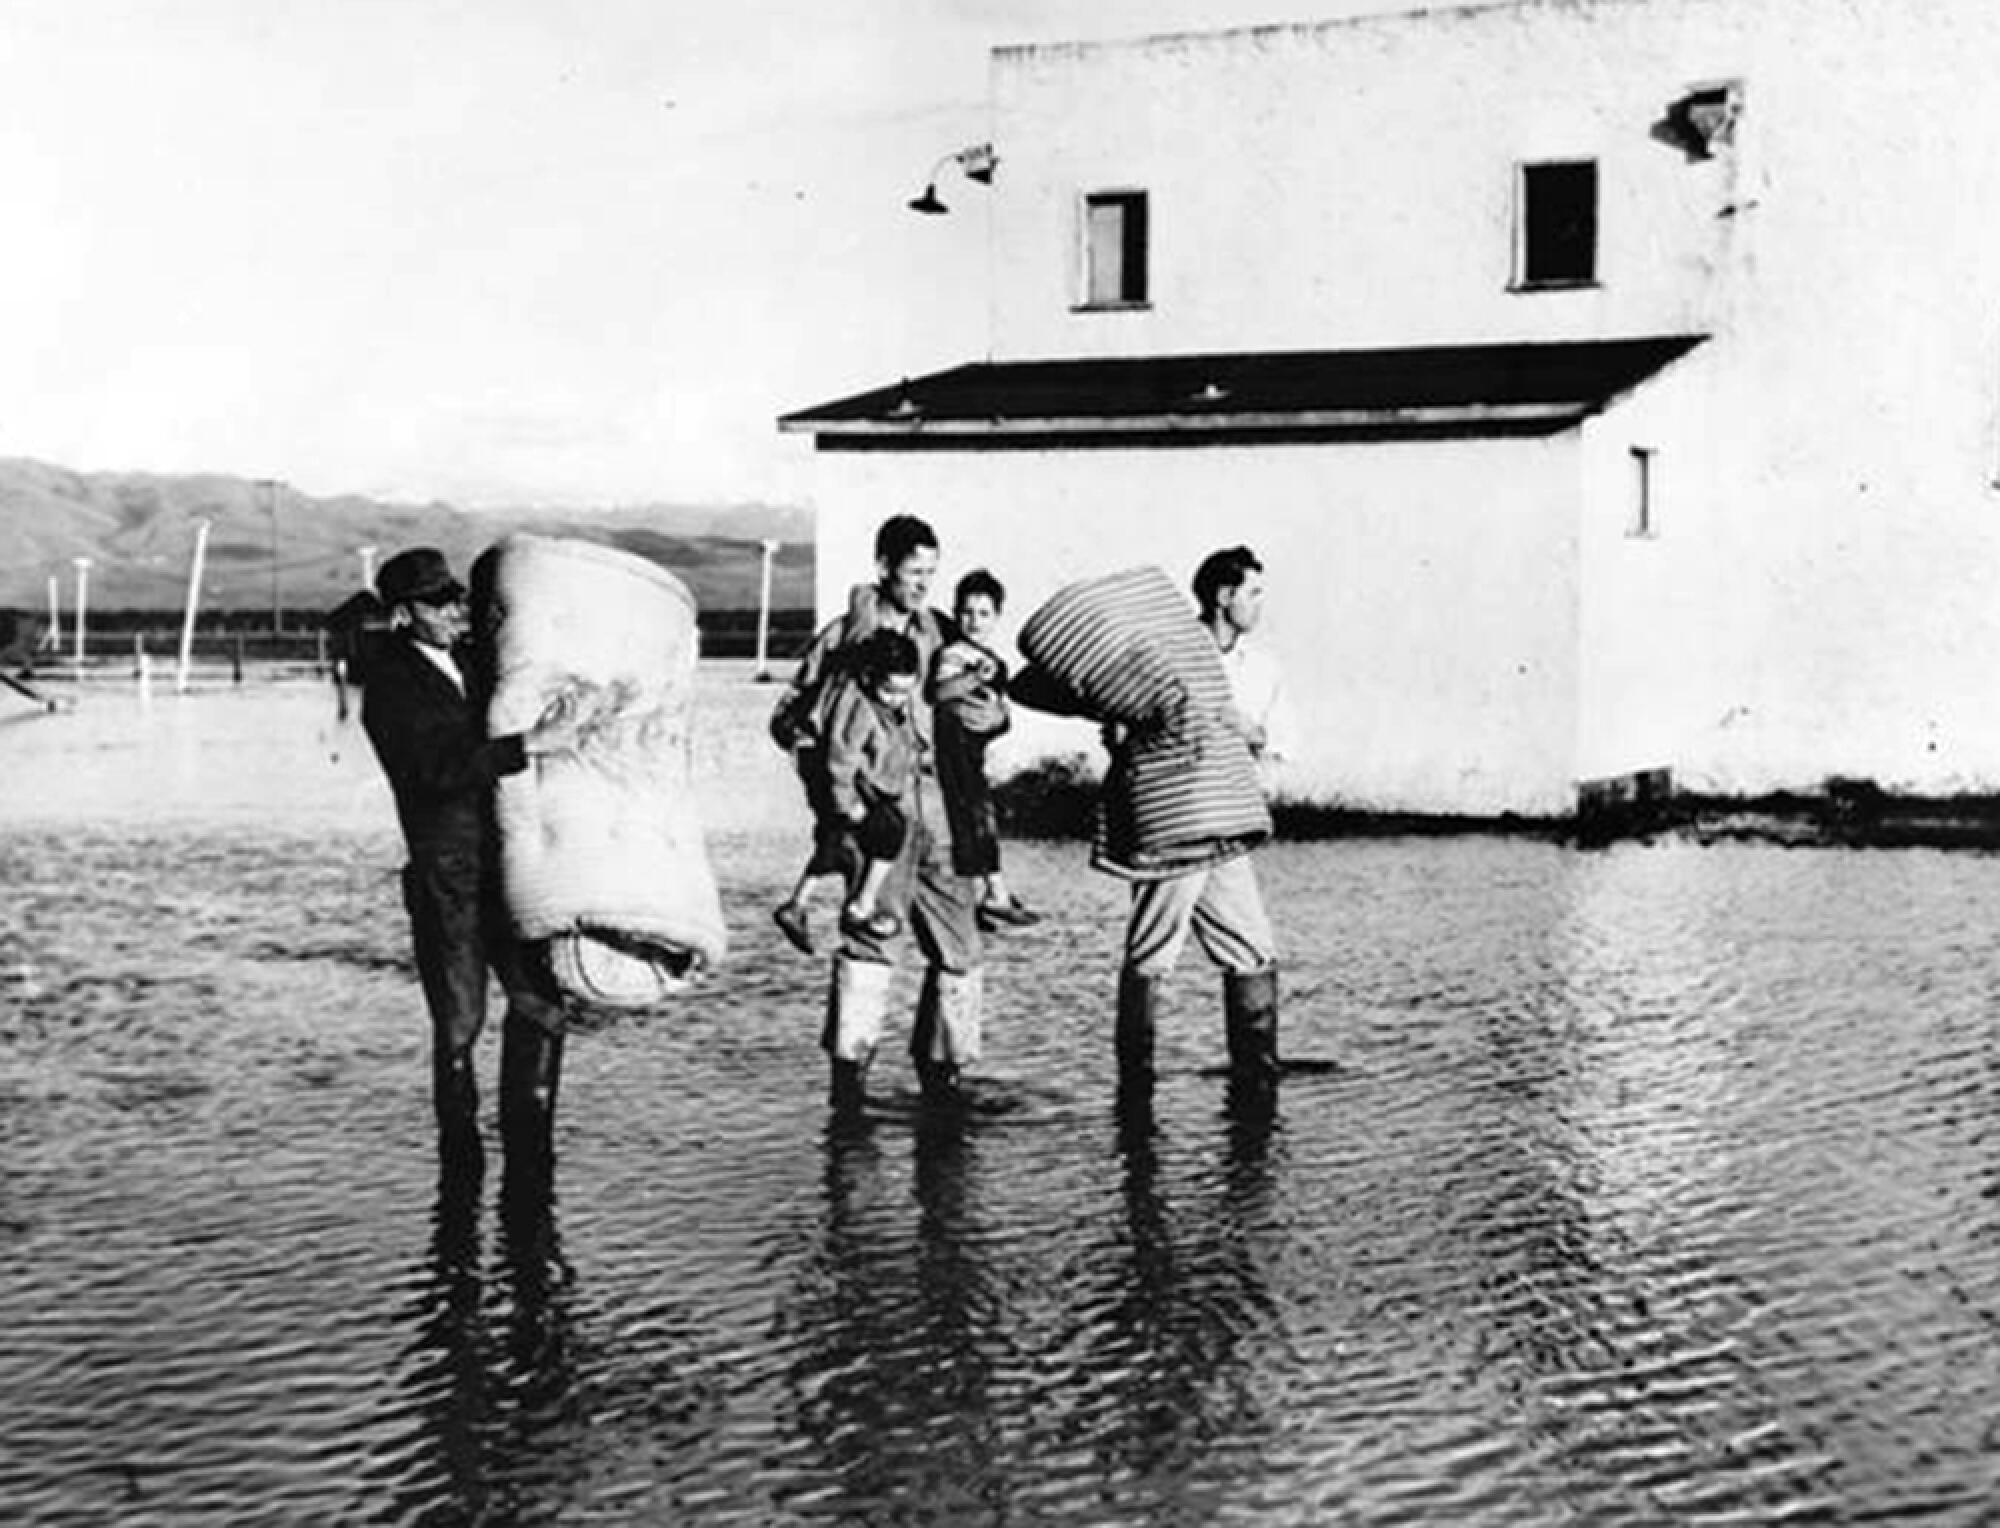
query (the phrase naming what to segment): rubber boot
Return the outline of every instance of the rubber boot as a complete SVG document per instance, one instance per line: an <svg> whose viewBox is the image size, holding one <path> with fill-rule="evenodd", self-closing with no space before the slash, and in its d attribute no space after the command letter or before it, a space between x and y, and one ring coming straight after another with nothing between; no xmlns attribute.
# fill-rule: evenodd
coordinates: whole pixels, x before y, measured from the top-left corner
<svg viewBox="0 0 2000 1528"><path fill-rule="evenodd" d="M1162 979L1128 967L1121 968L1118 989L1115 1041L1120 1095L1149 1096L1155 1078L1154 1051Z"/></svg>
<svg viewBox="0 0 2000 1528"><path fill-rule="evenodd" d="M843 1119L856 1119L866 1111L866 1077L869 1059L851 1060L835 1057L830 1059L830 1076L828 1102L833 1113Z"/></svg>
<svg viewBox="0 0 2000 1528"><path fill-rule="evenodd" d="M1273 1096L1279 1080L1277 971L1274 966L1255 971L1224 974L1224 1005L1231 1083L1247 1100Z"/></svg>
<svg viewBox="0 0 2000 1528"><path fill-rule="evenodd" d="M516 1187L546 1186L553 1176L553 1125L558 1099L564 1035L509 1011L503 1022L501 1068L500 1124L509 1181Z"/></svg>
<svg viewBox="0 0 2000 1528"><path fill-rule="evenodd" d="M885 963L854 959L838 953L832 963L826 1019L821 1043L830 1056L829 1104L839 1115L858 1115L865 1106L865 1075L880 1038L893 968Z"/></svg>
<svg viewBox="0 0 2000 1528"><path fill-rule="evenodd" d="M935 1103L954 1103L962 1099L961 1070L980 1059L982 1043L983 971L954 972L933 966L926 971L911 1041L912 1059L924 1098Z"/></svg>
<svg viewBox="0 0 2000 1528"><path fill-rule="evenodd" d="M441 1174L451 1178L473 1179L483 1172L484 1158L478 1120L478 1090L472 1049L454 1049L441 1042L433 1046L433 1094Z"/></svg>

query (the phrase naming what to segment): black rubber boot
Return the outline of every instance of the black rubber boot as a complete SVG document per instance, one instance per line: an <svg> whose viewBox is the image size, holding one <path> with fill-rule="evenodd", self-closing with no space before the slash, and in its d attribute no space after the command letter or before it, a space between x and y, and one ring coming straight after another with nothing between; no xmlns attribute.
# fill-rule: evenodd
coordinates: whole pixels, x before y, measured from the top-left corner
<svg viewBox="0 0 2000 1528"><path fill-rule="evenodd" d="M1267 967L1258 971L1224 974L1224 1001L1231 1084L1251 1096L1275 1094L1280 1070L1278 1051L1278 991L1276 967Z"/></svg>
<svg viewBox="0 0 2000 1528"><path fill-rule="evenodd" d="M836 1117L847 1122L858 1119L865 1113L867 1060L851 1061L835 1057L830 1060L829 1106Z"/></svg>
<svg viewBox="0 0 2000 1528"><path fill-rule="evenodd" d="M960 1061L978 1057L983 999L983 979L980 971L950 972L933 965L926 970L912 1031L910 1053L922 1095L927 1104L951 1107L965 1102Z"/></svg>
<svg viewBox="0 0 2000 1528"><path fill-rule="evenodd" d="M553 1176L553 1126L559 1090L564 1036L509 1012L503 1024L501 1067L500 1124L509 1180L521 1186L545 1185Z"/></svg>
<svg viewBox="0 0 2000 1528"><path fill-rule="evenodd" d="M1150 1093L1155 1077L1154 1054L1161 979L1144 974L1126 966L1120 971L1115 1039L1120 1094L1141 1095Z"/></svg>
<svg viewBox="0 0 2000 1528"><path fill-rule="evenodd" d="M914 1064L922 1097L929 1103L946 1106L963 1102L964 1095L960 1079L960 1069L953 1063L918 1058Z"/></svg>
<svg viewBox="0 0 2000 1528"><path fill-rule="evenodd" d="M439 1043L433 1050L433 1094L441 1172L451 1177L476 1178L483 1172L484 1158L478 1119L478 1093L473 1053L469 1048L456 1051Z"/></svg>

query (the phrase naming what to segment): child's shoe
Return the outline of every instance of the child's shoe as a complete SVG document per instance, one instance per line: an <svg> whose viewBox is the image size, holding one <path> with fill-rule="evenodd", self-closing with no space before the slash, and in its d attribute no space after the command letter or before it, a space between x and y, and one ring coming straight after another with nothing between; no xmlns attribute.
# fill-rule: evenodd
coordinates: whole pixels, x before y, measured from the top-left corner
<svg viewBox="0 0 2000 1528"><path fill-rule="evenodd" d="M788 901L778 905L773 911L773 920L793 947L802 953L810 955L816 953L810 936L806 909L795 902Z"/></svg>
<svg viewBox="0 0 2000 1528"><path fill-rule="evenodd" d="M852 903L843 907L840 920L841 931L849 937L885 941L893 938L901 931L902 923L894 914L879 909L863 915Z"/></svg>
<svg viewBox="0 0 2000 1528"><path fill-rule="evenodd" d="M1011 896L1005 900L990 900L978 902L975 909L976 920L983 931L994 932L1003 927L1026 927L1041 922L1041 915L1026 907L1018 898Z"/></svg>

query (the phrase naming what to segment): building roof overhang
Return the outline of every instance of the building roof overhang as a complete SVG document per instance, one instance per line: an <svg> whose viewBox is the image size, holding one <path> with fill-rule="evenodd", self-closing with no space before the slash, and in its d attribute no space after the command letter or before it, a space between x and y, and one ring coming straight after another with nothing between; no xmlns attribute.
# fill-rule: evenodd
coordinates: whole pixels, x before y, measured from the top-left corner
<svg viewBox="0 0 2000 1528"><path fill-rule="evenodd" d="M1703 334L1618 339L1335 351L1252 352L970 363L789 413L777 421L783 431L813 434L821 450L1056 448L1550 435L1573 427L1703 343Z"/></svg>

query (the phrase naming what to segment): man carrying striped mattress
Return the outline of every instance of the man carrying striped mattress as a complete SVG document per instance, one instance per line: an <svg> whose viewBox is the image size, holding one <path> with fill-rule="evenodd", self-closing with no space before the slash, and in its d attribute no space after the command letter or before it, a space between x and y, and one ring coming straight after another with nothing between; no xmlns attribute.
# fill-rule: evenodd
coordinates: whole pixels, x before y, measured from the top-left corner
<svg viewBox="0 0 2000 1528"><path fill-rule="evenodd" d="M1233 1088L1243 1101L1271 1100L1279 1074L1276 946L1250 856L1272 831L1258 766L1289 723L1268 703L1281 697L1272 666L1256 666L1257 685L1233 690L1224 656L1255 625L1263 604L1262 568L1249 549L1236 546L1205 559L1194 580L1199 621L1161 569L1138 567L1069 585L1040 607L1024 625L1018 641L1029 662L1010 690L1021 704L1097 720L1111 756L1100 793L1092 863L1132 884L1117 1000L1116 1043L1121 1095L1136 1100L1150 1095L1161 990L1191 934L1223 976L1227 1042Z"/></svg>

